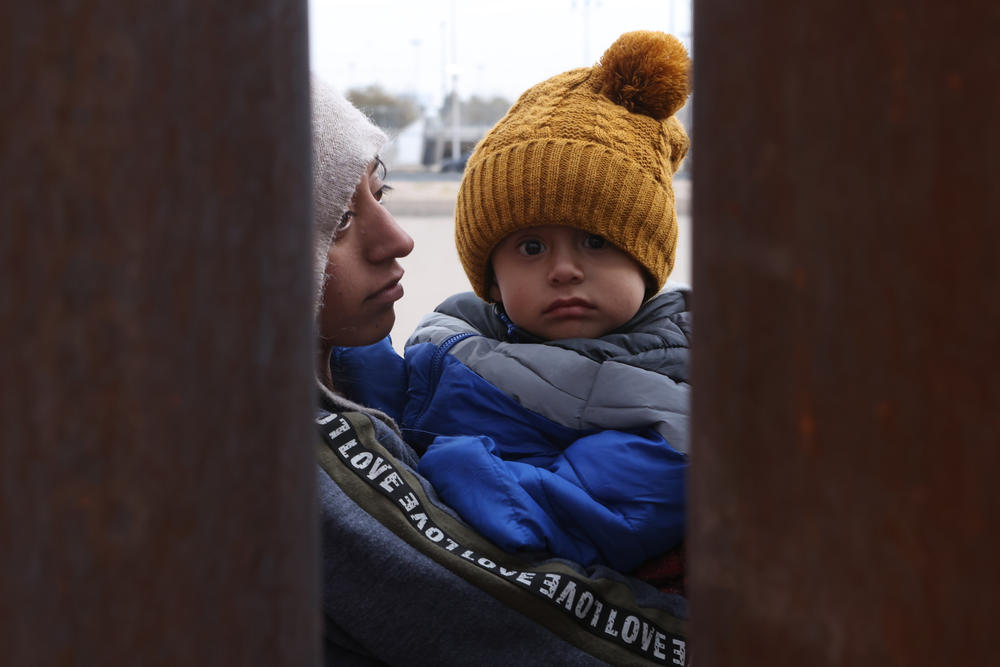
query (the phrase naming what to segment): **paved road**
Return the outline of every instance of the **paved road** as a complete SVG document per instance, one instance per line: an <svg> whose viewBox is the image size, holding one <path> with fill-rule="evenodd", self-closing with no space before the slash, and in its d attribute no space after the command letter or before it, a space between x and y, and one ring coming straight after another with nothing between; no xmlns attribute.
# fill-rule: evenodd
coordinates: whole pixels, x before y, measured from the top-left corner
<svg viewBox="0 0 1000 667"><path fill-rule="evenodd" d="M453 241L453 219L454 203L460 180L456 175L413 175L390 172L388 181L394 188L387 200L387 206L401 226L414 238L415 248L411 255L400 260L407 273L403 280L405 295L396 307L397 319L392 335L395 347L399 350L422 316L451 294L469 289L469 284L458 260ZM670 280L690 284L690 247L691 243L689 205L690 181L683 180L676 183L679 215L679 242L675 267Z"/></svg>

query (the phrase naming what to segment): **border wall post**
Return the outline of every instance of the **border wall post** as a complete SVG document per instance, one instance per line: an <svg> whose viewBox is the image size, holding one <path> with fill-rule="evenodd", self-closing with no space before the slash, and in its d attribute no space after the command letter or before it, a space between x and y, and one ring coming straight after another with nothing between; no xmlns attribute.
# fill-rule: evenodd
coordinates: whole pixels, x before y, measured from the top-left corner
<svg viewBox="0 0 1000 667"><path fill-rule="evenodd" d="M0 98L0 179L3 189L0 235L0 368L0 476L0 662L9 665L307 665L318 662L318 563L313 487L311 255L307 13L305 1L123 3L93 0L68 3L7 3L0 13L0 65L6 80Z"/></svg>
<svg viewBox="0 0 1000 667"><path fill-rule="evenodd" d="M973 2L743 2L696 0L693 182L695 333L693 474L690 549L694 663L700 667L907 666L996 664L1000 650L995 630L1000 589L997 561L1000 530L1000 353L1000 125L1000 12L992 4Z"/></svg>

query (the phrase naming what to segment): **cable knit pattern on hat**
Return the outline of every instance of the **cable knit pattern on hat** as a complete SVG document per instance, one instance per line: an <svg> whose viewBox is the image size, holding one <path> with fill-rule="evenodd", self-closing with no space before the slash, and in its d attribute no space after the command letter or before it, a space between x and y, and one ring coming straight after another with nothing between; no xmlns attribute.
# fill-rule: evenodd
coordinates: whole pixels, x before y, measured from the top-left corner
<svg viewBox="0 0 1000 667"><path fill-rule="evenodd" d="M311 80L313 151L313 189L315 242L315 302L317 312L320 306L328 254L338 223L349 207L352 197L366 170L388 139L385 134L329 84L313 76Z"/></svg>
<svg viewBox="0 0 1000 667"><path fill-rule="evenodd" d="M690 140L674 115L690 94L690 60L680 40L661 32L639 31L623 34L594 67L570 70L529 88L477 146L468 163L457 199L455 236L459 257L476 294L489 299L489 260L494 247L509 234L522 228L546 224L566 225L601 235L631 255L644 267L659 290L673 267L677 237L677 227L672 178L687 152Z"/></svg>

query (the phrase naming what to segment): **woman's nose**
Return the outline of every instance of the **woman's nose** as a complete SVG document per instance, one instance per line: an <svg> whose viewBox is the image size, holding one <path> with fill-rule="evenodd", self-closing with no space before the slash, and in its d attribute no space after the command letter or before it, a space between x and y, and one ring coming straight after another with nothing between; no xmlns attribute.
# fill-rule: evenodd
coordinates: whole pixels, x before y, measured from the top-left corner
<svg viewBox="0 0 1000 667"><path fill-rule="evenodd" d="M383 207L378 207L377 211L378 219L377 224L370 226L366 240L369 260L375 263L407 256L413 250L414 241L395 220L388 210Z"/></svg>

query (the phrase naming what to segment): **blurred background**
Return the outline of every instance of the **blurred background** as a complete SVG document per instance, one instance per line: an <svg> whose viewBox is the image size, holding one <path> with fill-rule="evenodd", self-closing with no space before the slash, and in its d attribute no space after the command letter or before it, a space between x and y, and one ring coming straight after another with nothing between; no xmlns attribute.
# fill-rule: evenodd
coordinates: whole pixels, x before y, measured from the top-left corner
<svg viewBox="0 0 1000 667"><path fill-rule="evenodd" d="M391 143L381 154L390 169L388 183L394 187L386 205L415 241L415 250L401 262L408 273L403 281L406 295L397 306L397 321L391 336L399 350L420 318L451 294L469 287L456 255L452 239L454 202L466 159L478 141L528 87L568 69L592 65L619 35L630 30L660 30L678 36L693 56L691 0L508 0L502 3L447 0L310 0L310 51L312 71L340 89L390 135ZM675 181L680 230L676 265L670 281L690 284L690 156ZM691 101L678 115L691 132Z"/></svg>

